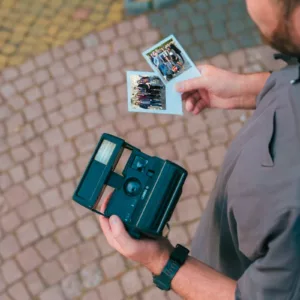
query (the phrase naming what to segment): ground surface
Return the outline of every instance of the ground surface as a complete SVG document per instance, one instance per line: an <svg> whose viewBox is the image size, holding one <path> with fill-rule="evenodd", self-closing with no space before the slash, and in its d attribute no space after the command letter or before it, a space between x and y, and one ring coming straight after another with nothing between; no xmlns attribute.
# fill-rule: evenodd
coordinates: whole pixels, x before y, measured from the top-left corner
<svg viewBox="0 0 300 300"><path fill-rule="evenodd" d="M71 198L76 185L99 137L104 132L115 133L150 154L155 154L183 165L190 173L183 194L172 220L171 242L189 246L228 145L251 112L210 110L196 117L186 114L182 117L127 113L125 70L151 71L140 52L157 42L168 34L173 33L182 43L195 62L206 62L228 69L241 72L252 72L279 68L280 64L273 62L270 48L261 45L257 32L246 15L244 1L217 0L192 2L126 20L123 14L121 1L101 1L101 5L97 1L78 1L2 1L0 5L0 64L2 68L0 75L0 300L24 300L31 299L49 300L74 299L94 300L103 299L180 299L171 292L166 294L153 287L150 274L143 268L123 258L107 245L95 216L72 202ZM74 21L71 17L77 12L76 18L85 18L88 10L90 20ZM106 13L97 13L101 6L105 8ZM72 34L65 34L69 27ZM102 16L106 21L96 20ZM40 25L33 25L33 19Z"/></svg>

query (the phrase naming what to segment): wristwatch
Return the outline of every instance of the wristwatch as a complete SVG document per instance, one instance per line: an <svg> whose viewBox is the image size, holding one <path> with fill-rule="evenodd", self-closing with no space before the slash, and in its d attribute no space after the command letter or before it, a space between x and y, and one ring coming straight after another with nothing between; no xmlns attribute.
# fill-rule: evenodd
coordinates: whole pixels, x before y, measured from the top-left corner
<svg viewBox="0 0 300 300"><path fill-rule="evenodd" d="M163 290L167 291L171 289L171 282L179 269L185 262L188 256L189 250L183 246L179 244L177 244L175 248L171 254L170 258L164 268L161 274L157 276L153 275L153 281L156 286L162 290Z"/></svg>

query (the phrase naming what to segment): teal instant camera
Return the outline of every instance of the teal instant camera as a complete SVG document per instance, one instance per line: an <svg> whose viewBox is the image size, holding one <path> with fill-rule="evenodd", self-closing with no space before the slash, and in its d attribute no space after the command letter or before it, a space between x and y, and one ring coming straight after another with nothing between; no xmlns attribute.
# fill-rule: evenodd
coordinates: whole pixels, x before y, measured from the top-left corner
<svg viewBox="0 0 300 300"><path fill-rule="evenodd" d="M103 214L96 209L106 186L111 186L114 190L108 203L103 215L106 217L113 215L119 216L124 223L130 235L135 238L146 237L156 238L162 236L163 231L169 220L181 195L183 185L187 176L187 171L178 165L167 160L147 155L118 137L108 134L103 134L74 193L73 198L76 202L89 209L99 214ZM123 171L118 174L115 169L125 148L131 152Z"/></svg>

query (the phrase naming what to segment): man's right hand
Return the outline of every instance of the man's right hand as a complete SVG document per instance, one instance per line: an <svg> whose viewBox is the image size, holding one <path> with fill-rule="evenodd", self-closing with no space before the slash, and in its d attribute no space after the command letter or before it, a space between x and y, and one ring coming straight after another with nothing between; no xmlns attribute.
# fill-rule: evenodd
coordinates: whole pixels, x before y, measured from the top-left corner
<svg viewBox="0 0 300 300"><path fill-rule="evenodd" d="M186 110L196 115L204 109L209 108L236 109L255 109L257 96L263 88L270 74L271 73L243 74L239 74L228 71L209 65L206 65L198 67L201 73L200 77L195 78L177 83L176 88L177 91L182 93L182 100L185 102Z"/></svg>

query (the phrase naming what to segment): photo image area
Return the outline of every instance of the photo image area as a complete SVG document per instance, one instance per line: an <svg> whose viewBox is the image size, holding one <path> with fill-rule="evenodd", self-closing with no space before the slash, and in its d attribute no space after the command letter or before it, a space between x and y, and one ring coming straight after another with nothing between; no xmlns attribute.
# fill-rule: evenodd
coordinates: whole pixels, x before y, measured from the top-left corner
<svg viewBox="0 0 300 300"><path fill-rule="evenodd" d="M148 59L158 72L159 72L166 82L168 82L177 77L183 73L191 68L192 66L189 61L187 56L177 41L173 38L169 38L163 41L155 46L155 48L150 51L146 53Z"/></svg>
<svg viewBox="0 0 300 300"><path fill-rule="evenodd" d="M130 105L132 110L144 110L148 111L150 110L155 111L166 110L166 91L165 86L159 77L154 74L143 73L139 74L134 73L129 75L129 87Z"/></svg>

